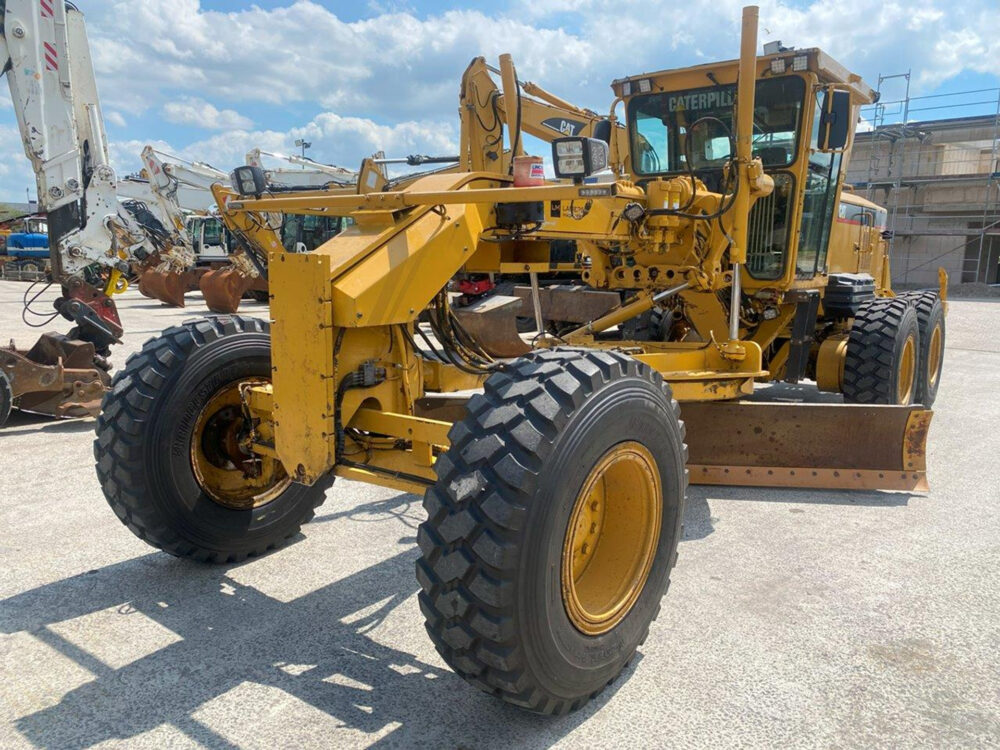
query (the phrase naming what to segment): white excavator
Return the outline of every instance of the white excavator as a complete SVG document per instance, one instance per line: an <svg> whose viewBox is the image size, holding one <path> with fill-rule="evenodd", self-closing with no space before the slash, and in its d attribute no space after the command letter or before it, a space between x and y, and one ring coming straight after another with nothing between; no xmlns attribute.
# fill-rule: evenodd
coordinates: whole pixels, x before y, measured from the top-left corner
<svg viewBox="0 0 1000 750"><path fill-rule="evenodd" d="M42 312L35 306L26 310L25 320L37 320L40 328L61 316L73 325L66 334L45 333L28 351L11 346L0 350L0 425L14 408L57 416L75 416L96 412L109 381L109 346L121 339L122 325L113 297L128 287L127 279L135 268L154 263L183 262L189 248L178 226L164 226L151 212L130 210L130 201L119 201L117 176L110 165L107 140L83 14L74 5L56 0L0 0L0 53L25 151L36 176L40 211L47 213L52 279L62 290L52 309Z"/></svg>
<svg viewBox="0 0 1000 750"><path fill-rule="evenodd" d="M262 168L268 176L268 188L271 193L321 188L355 194L359 189L359 173L342 167L320 163L304 157L277 153L255 148L246 154L246 165ZM255 255L239 246L231 255L229 267L205 272L199 277L199 287L209 309L219 313L236 313L242 299L247 293L259 301L267 301L267 259ZM344 217L286 215L273 217L276 222L280 222L279 234L287 252L308 252L341 231L350 221Z"/></svg>
<svg viewBox="0 0 1000 750"><path fill-rule="evenodd" d="M146 267L139 278L139 290L145 295L175 307L184 307L184 293L199 288L200 277L210 270L228 267L231 263L230 246L220 220L214 215L217 210L210 186L216 183L228 184L228 174L206 163L187 160L158 150L147 144L141 154L144 167L140 178L123 181L119 187L119 194L141 187L151 193L161 219L175 228L184 241L187 251L179 263L172 257Z"/></svg>

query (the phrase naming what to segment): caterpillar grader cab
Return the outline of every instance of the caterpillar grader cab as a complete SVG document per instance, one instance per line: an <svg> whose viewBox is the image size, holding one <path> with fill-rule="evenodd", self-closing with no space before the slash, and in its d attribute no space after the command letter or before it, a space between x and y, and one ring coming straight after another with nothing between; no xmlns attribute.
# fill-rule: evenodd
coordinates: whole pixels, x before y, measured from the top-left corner
<svg viewBox="0 0 1000 750"><path fill-rule="evenodd" d="M149 212L119 200L116 174L109 164L108 147L83 15L70 3L8 0L1 2L0 53L25 151L36 176L40 211L47 215L51 277L62 289L53 309L43 311L26 304L26 318L44 326L61 316L73 325L67 334L46 333L30 349L0 348L0 425L14 408L57 416L76 416L96 413L109 380L109 347L120 339L123 328L112 296L126 289L133 267L158 260L183 259L187 249L176 227L166 227Z"/></svg>
<svg viewBox="0 0 1000 750"><path fill-rule="evenodd" d="M557 180L526 187L515 185L524 101L510 57L501 58L499 87L479 60L462 77L458 166L374 192L271 192L261 169L239 168L231 189L215 186L217 203L231 233L269 259L271 322L228 315L187 323L150 340L116 377L98 422L95 452L98 477L114 513L139 537L172 554L204 561L239 561L284 543L312 516L336 476L423 495L427 515L418 532L419 603L435 648L456 672L484 691L532 711L557 714L578 708L616 678L648 634L676 559L688 481L810 487L913 489L922 486L929 410L911 403L923 383L921 320L914 306L861 275L834 280L827 248L857 107L872 100L872 89L818 49L756 57L756 7L745 8L740 60L617 80L604 138L573 134L551 139ZM457 276L518 274L550 269L555 242L575 242L579 256L567 266L591 289L625 294L626 302L573 330L535 336L529 351L515 358L492 355L454 312L448 287ZM351 216L354 224L309 254L286 252L270 215ZM747 401L759 381L803 379L815 369L819 380L846 393L848 405ZM600 335L654 308L671 315L668 335L649 340L618 340Z"/></svg>

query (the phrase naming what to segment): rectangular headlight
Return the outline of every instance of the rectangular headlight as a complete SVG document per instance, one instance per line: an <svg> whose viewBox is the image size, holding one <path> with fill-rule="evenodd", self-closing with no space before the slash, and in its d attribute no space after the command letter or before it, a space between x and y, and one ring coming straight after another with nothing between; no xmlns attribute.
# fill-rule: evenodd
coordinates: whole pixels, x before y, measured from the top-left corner
<svg viewBox="0 0 1000 750"><path fill-rule="evenodd" d="M792 71L799 72L806 71L808 68L808 55L800 55L793 58L792 63Z"/></svg>
<svg viewBox="0 0 1000 750"><path fill-rule="evenodd" d="M582 156L583 152L583 142L579 139L560 140L555 141L556 154L558 157L569 156Z"/></svg>
<svg viewBox="0 0 1000 750"><path fill-rule="evenodd" d="M557 178L573 178L577 180L604 169L608 166L609 156L608 144L604 140L582 137L557 139L553 141L553 165Z"/></svg>
<svg viewBox="0 0 1000 750"><path fill-rule="evenodd" d="M556 173L561 176L568 176L585 175L586 171L586 167L582 155L578 156L570 156L559 158L555 166Z"/></svg>
<svg viewBox="0 0 1000 750"><path fill-rule="evenodd" d="M261 168L252 166L239 166L230 175L231 184L234 190L241 195L259 195L263 193L267 190L267 180L264 172Z"/></svg>
<svg viewBox="0 0 1000 750"><path fill-rule="evenodd" d="M784 74L786 67L785 58L776 58L771 60L770 65L770 69L773 74Z"/></svg>

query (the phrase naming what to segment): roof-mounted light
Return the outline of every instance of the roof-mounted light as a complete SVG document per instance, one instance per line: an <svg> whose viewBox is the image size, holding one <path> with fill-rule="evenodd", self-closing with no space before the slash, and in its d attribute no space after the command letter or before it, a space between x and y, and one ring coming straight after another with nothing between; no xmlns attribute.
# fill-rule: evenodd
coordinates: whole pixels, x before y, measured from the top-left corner
<svg viewBox="0 0 1000 750"><path fill-rule="evenodd" d="M777 75L784 74L786 69L786 62L784 58L775 58L770 61L770 69L772 73Z"/></svg>
<svg viewBox="0 0 1000 750"><path fill-rule="evenodd" d="M792 70L796 72L802 72L808 69L808 55L797 55L792 60Z"/></svg>

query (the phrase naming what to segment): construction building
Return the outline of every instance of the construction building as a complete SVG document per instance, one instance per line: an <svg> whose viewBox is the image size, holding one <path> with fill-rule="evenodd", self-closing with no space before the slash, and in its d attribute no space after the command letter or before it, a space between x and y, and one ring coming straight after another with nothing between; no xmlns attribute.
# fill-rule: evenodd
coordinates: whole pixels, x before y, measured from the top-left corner
<svg viewBox="0 0 1000 750"><path fill-rule="evenodd" d="M922 97L909 97L909 74L879 77L879 90L894 84L904 93L897 99L880 102L862 112L864 132L858 132L846 180L857 193L888 208L893 283L901 287L937 285L937 268L944 267L954 283L1000 283L1000 88Z"/></svg>

